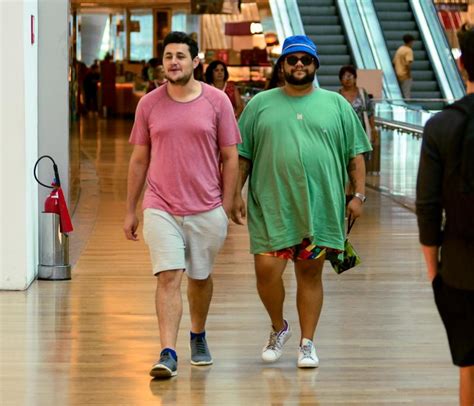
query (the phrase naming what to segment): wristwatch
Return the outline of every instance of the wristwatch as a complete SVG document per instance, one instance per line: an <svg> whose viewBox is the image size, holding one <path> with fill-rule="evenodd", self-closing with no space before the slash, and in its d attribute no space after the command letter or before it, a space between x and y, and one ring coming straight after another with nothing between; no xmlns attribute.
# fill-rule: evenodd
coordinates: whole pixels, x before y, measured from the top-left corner
<svg viewBox="0 0 474 406"><path fill-rule="evenodd" d="M363 202L364 204L367 199L365 195L361 193L354 193L354 197L355 197L361 200L362 204Z"/></svg>

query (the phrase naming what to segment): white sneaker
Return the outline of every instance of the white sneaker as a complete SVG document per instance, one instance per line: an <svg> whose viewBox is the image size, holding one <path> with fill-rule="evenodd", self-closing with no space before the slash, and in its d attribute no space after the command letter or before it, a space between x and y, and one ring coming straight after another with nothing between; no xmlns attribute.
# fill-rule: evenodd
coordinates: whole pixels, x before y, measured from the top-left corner
<svg viewBox="0 0 474 406"><path fill-rule="evenodd" d="M291 336L292 333L288 322L284 319L285 327L281 331L277 332L272 329L267 343L262 351L262 357L263 361L268 362L275 362L281 357L283 345L286 343Z"/></svg>
<svg viewBox="0 0 474 406"><path fill-rule="evenodd" d="M319 366L319 360L316 354L315 346L311 340L303 338L301 346L299 348L298 357L298 361L297 366L300 368L315 368Z"/></svg>

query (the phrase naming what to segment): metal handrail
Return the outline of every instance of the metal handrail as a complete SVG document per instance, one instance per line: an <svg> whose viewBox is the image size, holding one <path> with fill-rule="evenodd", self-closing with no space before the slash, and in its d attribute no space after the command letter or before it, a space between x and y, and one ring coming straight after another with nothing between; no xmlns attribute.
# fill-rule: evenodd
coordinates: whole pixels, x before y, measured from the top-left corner
<svg viewBox="0 0 474 406"><path fill-rule="evenodd" d="M420 126L394 120L390 120L379 117L375 117L375 122L376 126L383 127L381 128L395 130L402 133L408 133L413 135L419 138L423 135L423 126Z"/></svg>
<svg viewBox="0 0 474 406"><path fill-rule="evenodd" d="M436 98L411 98L389 99L387 98L375 99L371 99L375 102L389 102L387 103L396 102L437 102L452 103L456 101L456 99ZM411 106L412 108L416 108L415 106Z"/></svg>

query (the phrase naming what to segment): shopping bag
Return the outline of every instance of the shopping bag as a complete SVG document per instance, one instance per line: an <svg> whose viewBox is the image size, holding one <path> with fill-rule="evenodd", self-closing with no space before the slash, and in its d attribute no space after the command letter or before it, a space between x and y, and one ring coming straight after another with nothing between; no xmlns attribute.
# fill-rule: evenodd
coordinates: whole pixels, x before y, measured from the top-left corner
<svg viewBox="0 0 474 406"><path fill-rule="evenodd" d="M348 224L348 228L345 241L344 251L341 255L330 258L330 262L334 270L338 275L360 264L362 260L350 242L348 238L350 232L355 222L355 219L352 219L349 215Z"/></svg>

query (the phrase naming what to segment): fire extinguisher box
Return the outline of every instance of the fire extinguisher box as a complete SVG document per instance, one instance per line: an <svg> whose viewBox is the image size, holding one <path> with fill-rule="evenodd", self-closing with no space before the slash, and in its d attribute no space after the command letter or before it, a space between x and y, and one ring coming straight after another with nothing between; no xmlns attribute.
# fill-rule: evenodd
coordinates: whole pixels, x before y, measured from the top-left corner
<svg viewBox="0 0 474 406"><path fill-rule="evenodd" d="M40 243L39 245L40 251L39 255L40 259L38 267L38 279L49 280L67 280L71 279L71 266L69 263L69 236L61 232L60 225L60 216L55 213L50 213L42 212L40 215Z"/></svg>

